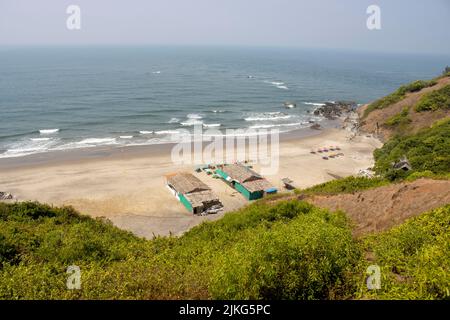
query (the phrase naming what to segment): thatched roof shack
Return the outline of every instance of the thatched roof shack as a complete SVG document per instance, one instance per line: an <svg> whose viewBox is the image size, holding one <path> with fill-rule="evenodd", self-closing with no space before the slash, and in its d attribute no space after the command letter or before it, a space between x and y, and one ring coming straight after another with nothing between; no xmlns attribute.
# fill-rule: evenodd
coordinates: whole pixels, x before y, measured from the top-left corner
<svg viewBox="0 0 450 320"><path fill-rule="evenodd" d="M219 211L223 206L217 196L213 192L210 187L191 174L187 173L178 173L174 174L166 175L167 185L180 202L190 211L195 214L212 213Z"/></svg>
<svg viewBox="0 0 450 320"><path fill-rule="evenodd" d="M260 175L254 171L247 167L241 164L233 164L231 165L226 165L216 171L217 175L218 174L240 192L248 199L251 200L260 198L266 193L275 193L276 189L265 179Z"/></svg>
<svg viewBox="0 0 450 320"><path fill-rule="evenodd" d="M176 173L178 174L166 175L167 182L173 186L178 192L185 194L196 192L211 190L209 186L208 186L196 177L191 174L187 173Z"/></svg>

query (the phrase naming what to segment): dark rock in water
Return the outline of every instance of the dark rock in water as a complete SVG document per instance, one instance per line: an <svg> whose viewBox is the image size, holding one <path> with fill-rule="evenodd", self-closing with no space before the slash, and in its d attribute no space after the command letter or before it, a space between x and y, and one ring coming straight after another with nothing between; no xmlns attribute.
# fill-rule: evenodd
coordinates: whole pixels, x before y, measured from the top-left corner
<svg viewBox="0 0 450 320"><path fill-rule="evenodd" d="M0 192L0 200L9 200L13 199L13 196L11 194L3 192Z"/></svg>
<svg viewBox="0 0 450 320"><path fill-rule="evenodd" d="M314 115L319 115L324 117L328 119L335 119L340 117L351 112L355 111L357 107L357 103L353 102L342 101L338 101L336 102L326 102L325 105L319 107L314 111Z"/></svg>
<svg viewBox="0 0 450 320"><path fill-rule="evenodd" d="M318 123L314 124L311 126L309 127L312 129L317 130L321 130L321 128L320 124L316 124Z"/></svg>

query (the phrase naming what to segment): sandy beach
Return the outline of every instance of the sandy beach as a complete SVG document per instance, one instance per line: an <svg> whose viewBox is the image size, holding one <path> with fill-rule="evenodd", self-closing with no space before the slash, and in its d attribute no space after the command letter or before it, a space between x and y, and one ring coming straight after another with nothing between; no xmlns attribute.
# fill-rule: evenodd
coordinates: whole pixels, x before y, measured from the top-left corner
<svg viewBox="0 0 450 320"><path fill-rule="evenodd" d="M249 203L244 197L219 179L215 179L203 172L194 174L194 165L173 165L170 155L171 146L148 146L144 148L101 149L85 153L78 151L79 158L66 153L55 157L49 154L28 158L0 160L0 190L13 194L19 201L34 200L55 205L71 205L80 212L95 217L104 217L120 228L130 231L139 236L151 238L155 235L179 235L205 220L213 220L221 218L224 213L201 217L190 214L169 192L165 186L164 175L170 172L184 171L192 173L212 188L222 201L226 212L237 209ZM297 187L303 188L331 180L337 176L342 177L357 174L360 169L365 169L373 165L372 151L382 144L371 136L358 135L350 139L353 133L342 129L326 129L305 137L287 137L280 140L280 148L279 169L277 173L266 177L279 191L284 192L281 179L287 176L295 181ZM333 159L323 160L321 154L311 154L311 150L326 146L339 146L344 155ZM254 170L259 171L259 164L254 164Z"/></svg>

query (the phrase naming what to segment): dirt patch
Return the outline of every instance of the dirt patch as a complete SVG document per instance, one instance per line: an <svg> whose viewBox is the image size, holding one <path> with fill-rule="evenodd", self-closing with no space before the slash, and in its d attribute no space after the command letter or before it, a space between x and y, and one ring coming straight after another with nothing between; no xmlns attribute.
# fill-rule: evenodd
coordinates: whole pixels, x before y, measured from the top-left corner
<svg viewBox="0 0 450 320"><path fill-rule="evenodd" d="M328 196L315 196L306 200L315 205L333 210L343 210L355 224L354 234L357 236L363 234L387 230L403 222L407 219L418 215L424 212L444 205L450 203L450 181L444 180L419 179L413 182L394 184L351 194L344 194Z"/></svg>
<svg viewBox="0 0 450 320"><path fill-rule="evenodd" d="M450 117L450 110L439 110L432 112L415 112L414 108L424 94L440 89L446 85L450 84L450 77L446 77L438 80L437 84L431 87L425 88L417 92L412 93L408 93L404 99L383 109L374 110L365 118L360 122L360 129L361 131L377 135L381 140L386 141L397 132L385 124L387 120L401 112L404 108L408 108L409 112L408 116L411 121L408 125L407 130L408 134L413 134L420 130L420 129L430 127L435 122L446 117ZM365 105L358 109L358 114L361 119L368 105Z"/></svg>

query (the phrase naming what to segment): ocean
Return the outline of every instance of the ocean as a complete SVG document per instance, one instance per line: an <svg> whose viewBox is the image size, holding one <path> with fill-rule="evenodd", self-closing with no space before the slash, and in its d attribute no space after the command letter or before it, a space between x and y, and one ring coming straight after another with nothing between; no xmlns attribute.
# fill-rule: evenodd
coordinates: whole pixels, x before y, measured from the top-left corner
<svg viewBox="0 0 450 320"><path fill-rule="evenodd" d="M402 84L418 79L428 79L439 75L450 60L448 56L400 54L387 54L304 49L224 47L115 47L111 46L95 47L82 46L78 47L0 47L0 158L19 157L42 152L88 148L99 146L124 146L157 144L171 142L172 134L181 129L191 130L196 124L211 130L276 128L283 132L309 127L312 121L321 122L320 118L311 113L316 107L328 101L349 100L364 104L389 93ZM290 109L283 107L286 101L294 102L297 107Z"/></svg>

